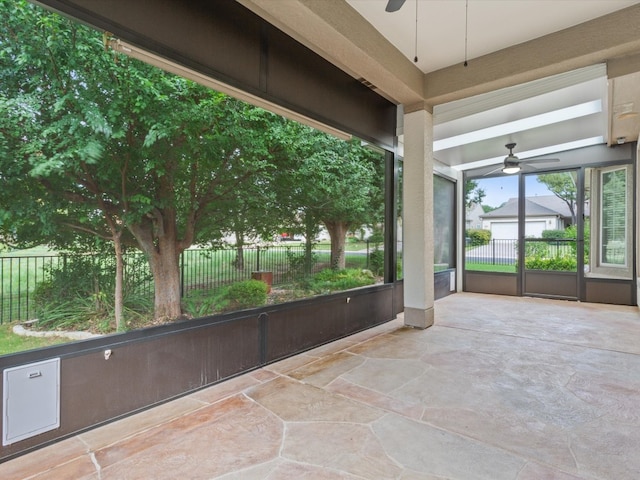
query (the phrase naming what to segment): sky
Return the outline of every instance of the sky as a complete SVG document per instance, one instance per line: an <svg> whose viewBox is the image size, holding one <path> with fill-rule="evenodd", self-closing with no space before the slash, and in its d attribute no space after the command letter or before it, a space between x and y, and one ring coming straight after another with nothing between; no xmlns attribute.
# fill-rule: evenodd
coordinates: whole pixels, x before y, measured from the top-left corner
<svg viewBox="0 0 640 480"><path fill-rule="evenodd" d="M480 188L483 188L486 194L482 203L489 206L498 207L511 198L517 197L518 193L518 175L476 179ZM527 175L525 182L526 196L552 195L545 185L536 180L537 176L533 175Z"/></svg>

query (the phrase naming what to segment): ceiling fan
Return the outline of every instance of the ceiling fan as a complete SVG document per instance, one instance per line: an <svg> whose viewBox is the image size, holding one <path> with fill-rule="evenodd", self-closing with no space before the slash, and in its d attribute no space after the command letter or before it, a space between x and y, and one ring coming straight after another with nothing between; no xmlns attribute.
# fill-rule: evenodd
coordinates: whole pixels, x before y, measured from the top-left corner
<svg viewBox="0 0 640 480"><path fill-rule="evenodd" d="M509 143L504 146L509 150L509 154L504 158L503 166L493 170L483 176L486 176L500 170L506 174L513 174L517 173L522 169L521 164L524 163L528 164L535 163L548 163L561 161L557 158L528 159L524 159L520 160L517 156L512 153L517 143Z"/></svg>
<svg viewBox="0 0 640 480"><path fill-rule="evenodd" d="M402 7L405 2L405 0L388 0L387 7L386 5L385 11L388 12L395 12L397 11Z"/></svg>

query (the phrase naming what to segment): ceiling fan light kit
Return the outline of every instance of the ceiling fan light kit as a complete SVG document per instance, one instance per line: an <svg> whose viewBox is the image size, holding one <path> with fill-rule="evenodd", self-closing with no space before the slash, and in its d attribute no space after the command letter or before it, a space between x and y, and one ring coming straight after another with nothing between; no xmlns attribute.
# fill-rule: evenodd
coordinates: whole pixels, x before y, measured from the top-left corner
<svg viewBox="0 0 640 480"><path fill-rule="evenodd" d="M514 174L519 173L522 169L522 164L539 163L548 163L561 161L557 158L542 158L524 159L520 160L517 156L512 153L517 143L509 143L504 146L509 150L509 154L504 159L503 166L484 174L484 176L490 175L496 172L500 171L505 174Z"/></svg>
<svg viewBox="0 0 640 480"><path fill-rule="evenodd" d="M518 173L521 169L521 168L517 162L511 162L505 161L505 165L502 169L502 172L506 174L513 174Z"/></svg>
<svg viewBox="0 0 640 480"><path fill-rule="evenodd" d="M513 154L513 149L516 145L516 143L509 143L504 146L509 150L509 154L504 160L504 167L501 169L503 173L508 174L513 174L518 173L521 169L518 157Z"/></svg>

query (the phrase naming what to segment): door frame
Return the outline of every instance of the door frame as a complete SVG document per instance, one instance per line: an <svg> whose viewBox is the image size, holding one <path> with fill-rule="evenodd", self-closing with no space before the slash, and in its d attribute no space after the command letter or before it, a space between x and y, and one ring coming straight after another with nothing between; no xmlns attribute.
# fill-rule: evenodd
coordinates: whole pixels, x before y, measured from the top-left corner
<svg viewBox="0 0 640 480"><path fill-rule="evenodd" d="M547 174L567 173L576 172L576 178L576 272L545 270L525 270L525 258L526 248L518 248L518 288L520 296L526 296L572 300L582 300L584 287L584 167L573 167L560 170L537 170L532 172L520 173L519 178L518 221L518 245L524 246L526 242L526 178Z"/></svg>

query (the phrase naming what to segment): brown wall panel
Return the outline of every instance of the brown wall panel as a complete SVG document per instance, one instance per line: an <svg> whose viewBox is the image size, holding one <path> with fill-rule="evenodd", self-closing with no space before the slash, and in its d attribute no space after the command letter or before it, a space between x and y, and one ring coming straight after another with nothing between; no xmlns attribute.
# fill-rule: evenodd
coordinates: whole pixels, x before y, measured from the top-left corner
<svg viewBox="0 0 640 480"><path fill-rule="evenodd" d="M379 286L374 292L366 288L320 298L313 302L303 302L290 309L282 309L268 312L266 333L267 339L266 361L271 362L323 344L336 339L390 320L396 316L393 310L393 285Z"/></svg>
<svg viewBox="0 0 640 480"><path fill-rule="evenodd" d="M436 300L447 296L455 292L450 289L451 286L450 277L452 269L446 271L438 272L434 274L434 296Z"/></svg>
<svg viewBox="0 0 640 480"><path fill-rule="evenodd" d="M573 299L577 299L578 295L577 278L577 273L571 272L556 272L534 271L525 271L524 288L524 295L537 295Z"/></svg>
<svg viewBox="0 0 640 480"><path fill-rule="evenodd" d="M404 281L399 279L394 285L393 302L394 300L394 314L396 315L404 311Z"/></svg>
<svg viewBox="0 0 640 480"><path fill-rule="evenodd" d="M635 305L636 301L634 297L634 287L632 281L599 279L587 278L585 281L585 302L602 303L622 305Z"/></svg>
<svg viewBox="0 0 640 480"><path fill-rule="evenodd" d="M482 272L464 271L464 291L468 292L506 295L510 295L514 296L518 295L518 284L517 275Z"/></svg>

